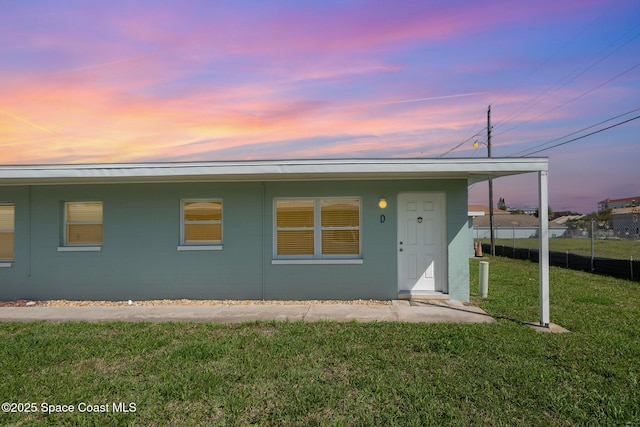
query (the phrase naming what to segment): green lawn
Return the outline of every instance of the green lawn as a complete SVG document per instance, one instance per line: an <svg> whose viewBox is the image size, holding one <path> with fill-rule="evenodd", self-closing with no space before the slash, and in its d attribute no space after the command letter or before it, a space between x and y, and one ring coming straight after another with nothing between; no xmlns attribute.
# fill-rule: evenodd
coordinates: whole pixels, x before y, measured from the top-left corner
<svg viewBox="0 0 640 427"><path fill-rule="evenodd" d="M640 240L616 240L612 239L604 240L595 239L594 244L595 257L622 259L628 259L632 256L634 260L640 260ZM549 240L549 246L551 251L559 251L564 252L568 251L575 254L591 256L591 239L579 238L553 238ZM532 239L515 239L515 246L519 248L532 248L536 249L539 247L538 238ZM496 245L500 245L513 247L514 239L496 239ZM484 243L490 243L490 239L479 239Z"/></svg>
<svg viewBox="0 0 640 427"><path fill-rule="evenodd" d="M640 425L640 293L637 283L556 268L551 269L551 320L573 331L568 334L537 333L521 323L538 319L537 264L497 257L489 259L491 280L488 299L474 301L499 319L496 324L460 325L446 324L270 322L226 325L186 323L8 323L0 324L0 368L3 375L0 393L3 402L36 403L38 413L0 413L1 425L381 425ZM74 406L74 413L42 414L42 403ZM80 404L109 404L109 413L77 412ZM113 413L112 402L135 403L135 413ZM477 291L477 260L471 260L472 291Z"/></svg>

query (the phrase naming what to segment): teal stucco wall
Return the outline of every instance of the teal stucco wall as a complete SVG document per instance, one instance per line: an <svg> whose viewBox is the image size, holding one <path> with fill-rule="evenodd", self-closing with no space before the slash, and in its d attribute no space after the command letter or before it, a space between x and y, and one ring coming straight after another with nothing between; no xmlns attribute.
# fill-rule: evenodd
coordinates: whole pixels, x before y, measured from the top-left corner
<svg viewBox="0 0 640 427"><path fill-rule="evenodd" d="M0 268L0 299L82 299L105 300L178 299L395 299L397 295L397 195L401 192L443 192L446 197L446 220L448 291L452 299L467 301L469 297L468 245L472 244L467 231L467 184L465 180L416 180L346 181L337 181L138 184L94 184L0 187L0 203L15 203L15 259L10 268ZM363 263L354 265L273 265L273 199L279 197L334 197L351 196L361 198L361 232ZM180 228L180 201L192 198L223 198L223 249L219 251L178 251ZM103 241L100 252L57 252L63 237L63 204L67 201L103 201ZM383 210L376 206L380 197L386 197L389 206Z"/></svg>

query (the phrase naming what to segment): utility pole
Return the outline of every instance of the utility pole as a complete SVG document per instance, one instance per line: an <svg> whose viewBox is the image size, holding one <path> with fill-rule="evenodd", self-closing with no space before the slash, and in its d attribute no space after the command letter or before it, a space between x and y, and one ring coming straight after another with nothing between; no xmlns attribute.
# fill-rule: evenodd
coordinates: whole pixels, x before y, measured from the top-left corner
<svg viewBox="0 0 640 427"><path fill-rule="evenodd" d="M493 180L489 179L488 183L489 189L489 218L490 228L491 250L491 255L495 256L495 247L494 224L493 195ZM491 158L491 107L489 104L487 115L487 145L488 157Z"/></svg>

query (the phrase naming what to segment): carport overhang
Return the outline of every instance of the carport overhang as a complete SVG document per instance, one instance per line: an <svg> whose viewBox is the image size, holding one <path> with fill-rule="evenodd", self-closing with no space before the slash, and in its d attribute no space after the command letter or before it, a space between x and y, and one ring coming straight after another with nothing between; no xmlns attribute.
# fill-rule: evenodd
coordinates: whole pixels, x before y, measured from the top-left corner
<svg viewBox="0 0 640 427"><path fill-rule="evenodd" d="M67 184L149 182L256 181L286 180L297 181L322 179L327 180L355 179L359 180L388 179L467 179L470 184L498 177L548 170L547 158L491 158L487 159L348 159L236 161L173 163L132 163L52 165L18 165L0 166L0 185Z"/></svg>
<svg viewBox="0 0 640 427"><path fill-rule="evenodd" d="M0 186L32 185L137 183L186 182L294 181L331 180L430 179L465 179L470 184L500 177L530 173L538 173L538 182L540 241L539 281L540 285L540 325L549 327L548 220L548 158L483 158L479 159L457 158L437 159L419 158L414 159L334 159L288 160L234 161L170 163L129 163L50 165L12 165L0 166Z"/></svg>
<svg viewBox="0 0 640 427"><path fill-rule="evenodd" d="M469 179L469 184L497 178L504 176L535 172L538 174L538 190L539 212L538 216L539 226L539 300L540 326L548 329L550 325L549 288L549 240L548 199L548 158L539 158L535 159L525 159L534 161L532 165L518 164L518 167L526 168L533 165L533 170L518 172L511 171L509 174L506 169L485 174L473 174ZM493 159L486 159L490 162L494 160L512 160L510 159Z"/></svg>

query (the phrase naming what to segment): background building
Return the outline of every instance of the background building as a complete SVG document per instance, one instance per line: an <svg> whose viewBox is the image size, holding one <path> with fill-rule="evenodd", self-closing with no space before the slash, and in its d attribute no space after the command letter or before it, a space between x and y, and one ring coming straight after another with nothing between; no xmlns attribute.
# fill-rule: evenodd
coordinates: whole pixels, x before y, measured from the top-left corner
<svg viewBox="0 0 640 427"><path fill-rule="evenodd" d="M607 209L626 208L631 207L635 207L640 206L640 196L633 197L617 199L610 199L608 198L599 202L598 203L598 212Z"/></svg>

